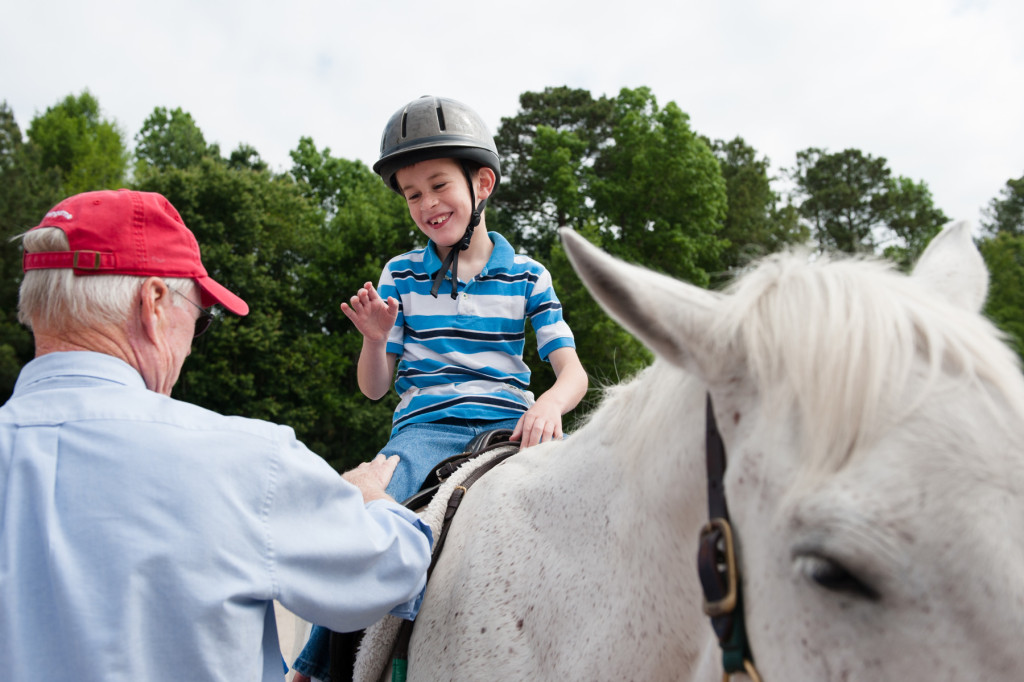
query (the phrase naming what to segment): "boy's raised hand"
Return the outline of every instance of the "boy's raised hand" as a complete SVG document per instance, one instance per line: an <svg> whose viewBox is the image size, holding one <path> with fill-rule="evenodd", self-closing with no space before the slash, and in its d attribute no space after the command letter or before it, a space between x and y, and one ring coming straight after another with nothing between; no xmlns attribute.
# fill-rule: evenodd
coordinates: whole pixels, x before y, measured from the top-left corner
<svg viewBox="0 0 1024 682"><path fill-rule="evenodd" d="M340 304L341 310L348 317L367 340L382 342L386 340L391 329L394 325L398 314L399 304L397 300L389 296L386 302L382 300L372 283L366 282L348 302Z"/></svg>

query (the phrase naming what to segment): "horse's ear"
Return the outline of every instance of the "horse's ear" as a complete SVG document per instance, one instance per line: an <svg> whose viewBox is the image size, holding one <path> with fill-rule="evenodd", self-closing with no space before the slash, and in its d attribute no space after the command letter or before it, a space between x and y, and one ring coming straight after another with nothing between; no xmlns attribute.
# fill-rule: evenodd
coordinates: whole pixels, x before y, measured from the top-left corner
<svg viewBox="0 0 1024 682"><path fill-rule="evenodd" d="M917 263L913 271L913 277L922 279L928 288L956 304L974 312L980 311L987 295L989 276L985 263L972 239L970 222L960 221L949 225L931 241Z"/></svg>
<svg viewBox="0 0 1024 682"><path fill-rule="evenodd" d="M647 269L626 263L607 254L568 228L562 228L560 233L565 250L574 268L592 295L607 313L658 355L708 379L712 347L707 331L712 323L719 295Z"/></svg>

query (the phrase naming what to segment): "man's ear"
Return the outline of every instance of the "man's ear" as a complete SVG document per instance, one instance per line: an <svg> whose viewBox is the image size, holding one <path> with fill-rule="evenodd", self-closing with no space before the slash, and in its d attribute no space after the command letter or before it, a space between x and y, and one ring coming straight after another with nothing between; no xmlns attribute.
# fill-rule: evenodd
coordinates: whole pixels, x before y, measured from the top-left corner
<svg viewBox="0 0 1024 682"><path fill-rule="evenodd" d="M477 190L476 188L477 202L489 197L493 192L495 188L497 178L493 170L485 166L481 166L476 173L476 179Z"/></svg>
<svg viewBox="0 0 1024 682"><path fill-rule="evenodd" d="M168 312L168 306L173 305L170 299L171 291L161 277L148 277L143 282L138 292L139 325L140 329L150 342L156 343L162 338L161 327L166 323Z"/></svg>

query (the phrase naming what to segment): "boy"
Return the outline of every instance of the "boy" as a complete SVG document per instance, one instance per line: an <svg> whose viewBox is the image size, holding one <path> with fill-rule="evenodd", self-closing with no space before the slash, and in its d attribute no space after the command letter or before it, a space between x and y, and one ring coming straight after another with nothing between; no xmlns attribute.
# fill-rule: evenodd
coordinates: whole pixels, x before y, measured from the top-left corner
<svg viewBox="0 0 1024 682"><path fill-rule="evenodd" d="M393 376L401 400L395 412L390 442L380 452L401 457L386 492L400 502L415 494L436 464L462 451L474 436L491 429L512 428L511 438L524 448L563 436L561 417L580 402L589 382L576 353L572 333L564 321L546 268L514 250L500 234L487 232L483 211L501 178L497 149L481 118L465 105L447 98L424 97L411 102L391 116L382 136L380 159L372 167L390 188L405 198L413 221L429 240L427 247L394 257L385 265L377 290L368 282L340 308L364 336L356 374L361 391L375 401L388 392ZM528 390L530 371L522 359L527 317L536 332L540 356L553 364L556 382L536 400ZM323 672L307 665L318 636L318 627L295 667L320 678Z"/></svg>
<svg viewBox="0 0 1024 682"><path fill-rule="evenodd" d="M373 400L387 393L398 364L395 386L402 399L395 413L391 440L381 452L402 457L388 490L400 502L416 492L435 464L460 452L477 433L494 428L513 428L512 440L524 447L562 436L561 416L576 406L586 392L587 376L577 357L571 331L565 323L546 268L516 253L504 238L486 230L484 207L500 180L500 167L496 148L481 119L469 107L448 99L424 97L407 104L391 118L382 136L381 157L373 168L388 186L405 198L413 221L430 241L427 247L391 259L381 275L379 295L368 282L341 309L364 336L357 372L361 391ZM551 362L558 380L535 401L528 389L530 372L522 360L527 316L536 330L541 357Z"/></svg>

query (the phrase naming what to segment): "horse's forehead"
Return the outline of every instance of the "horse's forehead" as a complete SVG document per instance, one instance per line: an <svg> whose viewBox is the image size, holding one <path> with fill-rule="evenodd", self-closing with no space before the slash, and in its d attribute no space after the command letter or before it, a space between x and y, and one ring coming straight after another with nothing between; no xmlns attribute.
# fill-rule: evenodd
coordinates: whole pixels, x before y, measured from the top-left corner
<svg viewBox="0 0 1024 682"><path fill-rule="evenodd" d="M1009 441L995 437L996 429L989 432L991 451L978 452L985 448L984 437L976 433L951 436L938 428L936 433L926 434L921 430L910 430L894 434L853 455L845 466L836 471L809 476L791 485L784 493L782 515L791 529L817 528L824 530L843 528L891 545L896 553L913 556L919 547L945 543L951 533L977 535L987 533L1024 514L1024 469L1012 450L1006 447Z"/></svg>

